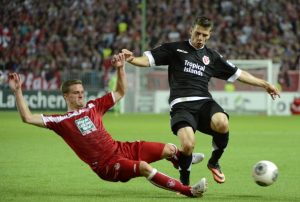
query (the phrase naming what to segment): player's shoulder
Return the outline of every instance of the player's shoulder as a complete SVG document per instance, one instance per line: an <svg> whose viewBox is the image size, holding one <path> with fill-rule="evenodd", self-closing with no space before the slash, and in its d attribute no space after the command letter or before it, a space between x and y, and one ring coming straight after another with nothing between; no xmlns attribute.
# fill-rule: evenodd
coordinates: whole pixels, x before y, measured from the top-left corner
<svg viewBox="0 0 300 202"><path fill-rule="evenodd" d="M209 53L214 54L221 55L216 49L210 48L206 46L205 47L205 51Z"/></svg>
<svg viewBox="0 0 300 202"><path fill-rule="evenodd" d="M71 113L69 112L64 112L66 113L55 114L51 114L45 113L41 114L43 118L44 117L48 117L57 118L65 116L69 116L67 115Z"/></svg>
<svg viewBox="0 0 300 202"><path fill-rule="evenodd" d="M188 42L186 41L178 41L174 42L167 42L161 45L172 49L182 48L186 48L189 47L188 44Z"/></svg>
<svg viewBox="0 0 300 202"><path fill-rule="evenodd" d="M86 104L86 108L91 108L97 105L98 106L100 106L104 104L102 103L113 102L114 102L115 98L114 97L113 92L104 92L104 93L97 95L99 96L89 100Z"/></svg>
<svg viewBox="0 0 300 202"><path fill-rule="evenodd" d="M222 54L215 49L209 48L205 46L206 52L211 55L215 58L223 58Z"/></svg>

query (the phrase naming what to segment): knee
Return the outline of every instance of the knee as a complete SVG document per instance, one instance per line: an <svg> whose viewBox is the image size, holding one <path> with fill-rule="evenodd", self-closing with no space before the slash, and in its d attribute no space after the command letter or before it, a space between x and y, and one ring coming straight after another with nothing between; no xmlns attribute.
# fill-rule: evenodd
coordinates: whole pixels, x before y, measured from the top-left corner
<svg viewBox="0 0 300 202"><path fill-rule="evenodd" d="M222 113L223 114L215 115L213 116L211 126L214 131L221 134L225 134L228 133L229 129L229 123L228 119L226 115Z"/></svg>
<svg viewBox="0 0 300 202"><path fill-rule="evenodd" d="M226 134L229 130L228 125L228 121L223 121L225 122L219 122L216 127L216 132L223 134Z"/></svg>
<svg viewBox="0 0 300 202"><path fill-rule="evenodd" d="M186 128L181 128L178 132L177 136L179 137L181 143L182 151L185 155L191 155L195 146L195 137L193 129L190 127L184 127Z"/></svg>
<svg viewBox="0 0 300 202"><path fill-rule="evenodd" d="M144 161L140 161L139 168L140 174L143 176L148 177L151 173L153 169L148 163Z"/></svg>
<svg viewBox="0 0 300 202"><path fill-rule="evenodd" d="M169 144L166 144L164 148L162 157L165 158L169 158L175 155L176 155L176 154L178 150L177 146L171 143L167 143Z"/></svg>
<svg viewBox="0 0 300 202"><path fill-rule="evenodd" d="M188 155L192 154L193 151L195 146L195 142L193 141L183 141L182 144L182 153L186 154L184 155Z"/></svg>

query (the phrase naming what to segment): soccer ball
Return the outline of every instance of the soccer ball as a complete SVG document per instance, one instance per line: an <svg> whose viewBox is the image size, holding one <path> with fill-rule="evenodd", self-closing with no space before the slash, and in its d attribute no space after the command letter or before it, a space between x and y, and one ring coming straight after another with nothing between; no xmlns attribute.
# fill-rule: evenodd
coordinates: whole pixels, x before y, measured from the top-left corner
<svg viewBox="0 0 300 202"><path fill-rule="evenodd" d="M268 186L272 184L277 180L278 174L278 169L276 165L273 162L265 160L264 160L257 162L254 166L252 172L252 176L254 180L258 185L263 186Z"/></svg>

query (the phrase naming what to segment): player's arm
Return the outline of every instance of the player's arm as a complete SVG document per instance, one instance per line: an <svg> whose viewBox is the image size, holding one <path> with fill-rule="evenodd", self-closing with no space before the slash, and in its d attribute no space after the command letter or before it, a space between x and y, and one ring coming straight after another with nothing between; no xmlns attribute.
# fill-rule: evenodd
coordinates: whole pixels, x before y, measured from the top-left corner
<svg viewBox="0 0 300 202"><path fill-rule="evenodd" d="M242 70L240 75L238 79L241 82L255 86L261 87L265 89L271 96L273 100L277 97L276 96L280 97L279 92L279 90L273 85L262 79L256 77L249 73L250 72L244 71Z"/></svg>
<svg viewBox="0 0 300 202"><path fill-rule="evenodd" d="M124 53L127 63L128 62L133 65L140 67L150 67L150 63L148 57L145 55L143 55L139 57L135 57L132 52L126 49L122 49L122 53Z"/></svg>
<svg viewBox="0 0 300 202"><path fill-rule="evenodd" d="M127 88L127 82L125 68L125 55L122 53L117 54L119 55L114 55L112 61L112 63L113 67L117 69L117 83L115 91L113 92L115 100L115 102L117 102L125 95Z"/></svg>
<svg viewBox="0 0 300 202"><path fill-rule="evenodd" d="M32 114L27 105L23 96L22 89L21 90L22 83L18 74L14 73L10 73L8 79L9 77L9 85L12 91L14 92L16 100L16 104L20 115L23 122L41 127L46 127L43 122L42 117L40 114Z"/></svg>

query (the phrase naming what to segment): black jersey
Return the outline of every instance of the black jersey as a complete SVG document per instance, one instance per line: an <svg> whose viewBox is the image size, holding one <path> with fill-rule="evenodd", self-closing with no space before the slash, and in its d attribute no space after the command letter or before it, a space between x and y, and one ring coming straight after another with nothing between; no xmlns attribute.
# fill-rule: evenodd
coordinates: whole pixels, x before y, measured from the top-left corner
<svg viewBox="0 0 300 202"><path fill-rule="evenodd" d="M227 61L217 52L204 46L202 49L196 49L191 45L189 41L183 41L181 42L166 43L150 51L146 51L145 53L150 62L150 66L161 65L168 65L168 76L170 91L169 103L173 102L176 99L181 99L180 102L184 101L204 99L211 99L212 97L208 90L208 84L211 78L214 77L232 82L238 78L240 71L236 66ZM194 99L186 99L188 98L196 98Z"/></svg>

